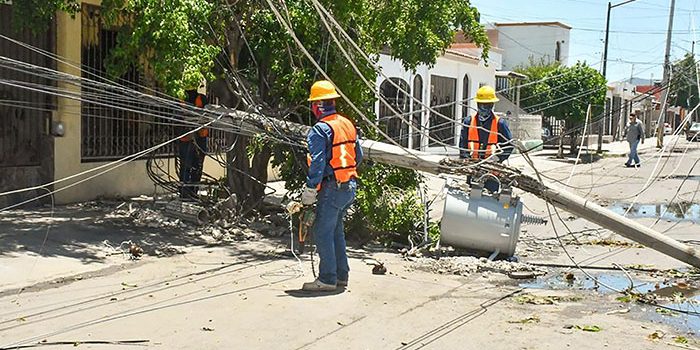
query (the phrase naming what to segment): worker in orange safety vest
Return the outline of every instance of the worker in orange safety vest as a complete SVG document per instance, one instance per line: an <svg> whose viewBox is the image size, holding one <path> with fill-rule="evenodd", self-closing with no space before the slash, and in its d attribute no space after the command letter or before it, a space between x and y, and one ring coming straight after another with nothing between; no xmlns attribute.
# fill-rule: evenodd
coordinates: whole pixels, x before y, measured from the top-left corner
<svg viewBox="0 0 700 350"><path fill-rule="evenodd" d="M313 84L308 101L311 103L311 110L317 121L308 134L307 141L309 152L309 168L306 184L302 192L302 204L309 206L317 202L313 233L317 251L320 257L319 272L318 278L312 282L304 283L301 289L307 291L334 291L338 287L346 287L348 282L349 270L343 224L343 217L354 200L357 188L357 166L361 162L363 154L359 142L357 130L351 121L336 111L335 100L340 96L331 82L323 80Z"/></svg>
<svg viewBox="0 0 700 350"><path fill-rule="evenodd" d="M476 115L472 117L468 116L464 119L462 127L459 146L460 148L460 158L468 158L502 162L509 158L513 150L512 141L512 134L505 120L495 115L493 110L495 103L499 101L493 87L486 85L478 89L475 99L477 103L478 111ZM487 180L485 184L485 188L493 192L497 192L499 187L497 182L493 180Z"/></svg>
<svg viewBox="0 0 700 350"><path fill-rule="evenodd" d="M190 133L180 138L177 142L178 154L180 166L179 171L179 179L181 183L180 190L180 197L183 199L195 199L197 196L198 188L197 184L201 181L204 160L208 149L207 143L209 134L209 130L205 127L195 132ZM198 92L196 88L192 87L185 90L185 98L183 102L189 105L199 108L203 108L208 103L206 96ZM193 127L189 126L185 126L178 129L178 134L182 134Z"/></svg>

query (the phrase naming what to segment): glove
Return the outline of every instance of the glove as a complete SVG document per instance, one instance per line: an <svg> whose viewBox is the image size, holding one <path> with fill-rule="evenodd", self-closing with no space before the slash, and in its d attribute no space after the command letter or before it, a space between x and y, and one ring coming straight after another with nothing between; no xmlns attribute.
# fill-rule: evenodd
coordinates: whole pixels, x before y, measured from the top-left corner
<svg viewBox="0 0 700 350"><path fill-rule="evenodd" d="M302 204L306 206L316 203L317 199L317 192L315 188L313 188L305 187L303 191L302 190L301 200Z"/></svg>

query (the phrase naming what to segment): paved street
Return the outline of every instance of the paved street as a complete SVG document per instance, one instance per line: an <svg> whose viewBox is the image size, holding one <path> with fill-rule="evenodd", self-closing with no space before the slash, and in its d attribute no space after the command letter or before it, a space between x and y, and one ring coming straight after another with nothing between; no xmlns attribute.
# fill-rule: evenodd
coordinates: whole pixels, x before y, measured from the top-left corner
<svg viewBox="0 0 700 350"><path fill-rule="evenodd" d="M324 348L401 349L433 348L560 349L618 348L662 349L678 335L694 344L699 324L696 316L658 314L653 307L619 302L616 294L593 285L580 270L550 267L548 275L536 281L519 282L496 272L479 272L462 276L438 274L423 269L392 251L383 252L352 248L350 286L345 290L314 297L297 291L301 283L312 278L310 263L279 255L286 245L286 238L247 242L217 243L176 230L130 227L119 221L102 221L104 213L73 207L60 207L49 220L49 211L3 213L2 241L4 246L0 264L4 270L0 300L0 348L45 341L148 340L147 346L167 349L242 348L320 349ZM613 155L589 164L578 164L569 185L572 190L609 206L632 202L655 169L661 176L636 198L639 204L693 201L699 183L696 177L684 182L676 175L699 174L692 168L700 146L681 140L659 159L654 146L642 149L643 168L623 168L624 159ZM686 265L646 248L636 246L579 218L560 212L566 226L553 219L570 255L579 263L600 268L586 271L617 287L627 288L627 278L612 265L685 270ZM516 254L524 262L552 265L573 265L557 242L552 224L545 226L524 226ZM156 245L169 241L187 253L166 257L147 256L135 262L110 253L102 242L106 239L113 242L130 239ZM692 220L637 218L631 217L676 239L693 240L700 231ZM539 172L565 184L573 164L550 158L548 149L534 156ZM633 279L645 289L670 278L665 272L649 273L630 270ZM544 202L525 193L522 198L531 214L546 215ZM383 261L390 272L386 275L372 275L370 262ZM577 281L569 286L558 282L565 271L571 271ZM46 246L38 256L48 221L52 223ZM521 157L515 156L510 164L526 169ZM534 305L529 300L555 300L552 305ZM657 330L666 335L658 341L648 339ZM102 348L107 345L82 344L83 348ZM600 327L600 332L584 331L587 326Z"/></svg>

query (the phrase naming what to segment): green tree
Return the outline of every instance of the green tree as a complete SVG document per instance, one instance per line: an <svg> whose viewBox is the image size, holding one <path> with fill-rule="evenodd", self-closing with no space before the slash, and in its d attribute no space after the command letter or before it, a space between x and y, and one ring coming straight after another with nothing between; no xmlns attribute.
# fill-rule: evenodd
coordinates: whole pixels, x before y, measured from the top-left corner
<svg viewBox="0 0 700 350"><path fill-rule="evenodd" d="M543 59L537 60L530 58L528 65L517 66L514 70L527 76L527 80L522 82L520 103L521 107L526 110L536 108L547 103L549 91L549 85L538 83L553 71L560 67L560 63L556 61L551 63Z"/></svg>
<svg viewBox="0 0 700 350"><path fill-rule="evenodd" d="M234 0L103 0L103 12L108 23L120 27L117 49L111 54L109 69L116 76L132 65L136 65L156 80L161 89L174 96L181 95L183 87L208 78L211 92L218 97L221 104L249 110L256 109L269 116L310 124L311 120L306 99L309 87L320 76L277 20L266 1ZM406 0L402 1L344 0L321 0L322 5L332 12L337 20L369 55L374 57L381 52L389 52L411 70L420 64L434 64L436 59L452 42L456 30L462 30L488 53L489 44L484 29L478 22L479 13L469 0ZM327 71L339 88L368 116L373 115L374 93L356 75L333 43L310 0L288 0L283 2L273 1L305 46ZM303 152L285 147L276 147L266 140L238 136L228 159L230 167L251 176L229 176L229 185L243 202L253 205L263 196L264 187L254 179L265 181L270 157L286 165L284 172L290 186L299 185L304 172ZM17 10L26 13L31 7L45 18L63 10L76 11L75 0L15 0ZM377 137L377 133L341 100L339 108L362 128L366 136ZM365 186L385 182L373 180L402 177L384 176L393 170L371 171L363 180ZM368 64L359 64L363 74L370 81L376 81L376 74ZM390 185L411 189L412 182L398 181ZM359 203L370 209L374 203ZM414 179L415 173L403 171Z"/></svg>
<svg viewBox="0 0 700 350"><path fill-rule="evenodd" d="M589 103L592 107L591 118L593 118L602 111L605 99L606 80L598 71L589 66L584 62L578 62L570 67L562 66L556 63L552 64L537 63L537 64L522 68L519 72L532 75L529 80L536 83L521 90L521 99L523 108L530 113L540 113L545 116L552 116L565 121L565 130L570 136L572 153L576 151L575 137L579 134L579 128L585 121ZM560 150L562 147L563 137L560 141Z"/></svg>
<svg viewBox="0 0 700 350"><path fill-rule="evenodd" d="M688 53L683 58L672 65L672 71L673 73L671 79L670 92L671 103L676 106L680 106L684 108L694 108L700 101L698 94L698 83L696 71L696 66L698 63L692 54Z"/></svg>

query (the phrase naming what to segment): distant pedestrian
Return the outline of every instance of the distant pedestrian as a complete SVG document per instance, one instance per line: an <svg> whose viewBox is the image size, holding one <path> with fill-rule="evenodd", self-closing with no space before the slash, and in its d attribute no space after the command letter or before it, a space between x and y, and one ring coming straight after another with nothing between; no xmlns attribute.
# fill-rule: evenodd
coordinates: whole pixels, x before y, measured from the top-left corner
<svg viewBox="0 0 700 350"><path fill-rule="evenodd" d="M629 144L630 150L627 162L625 164L626 167L639 167L641 164L638 154L637 149L640 142L643 144L645 139L645 131L644 125L636 116L634 112L632 112L629 117L629 122L626 127L624 133L625 137Z"/></svg>

